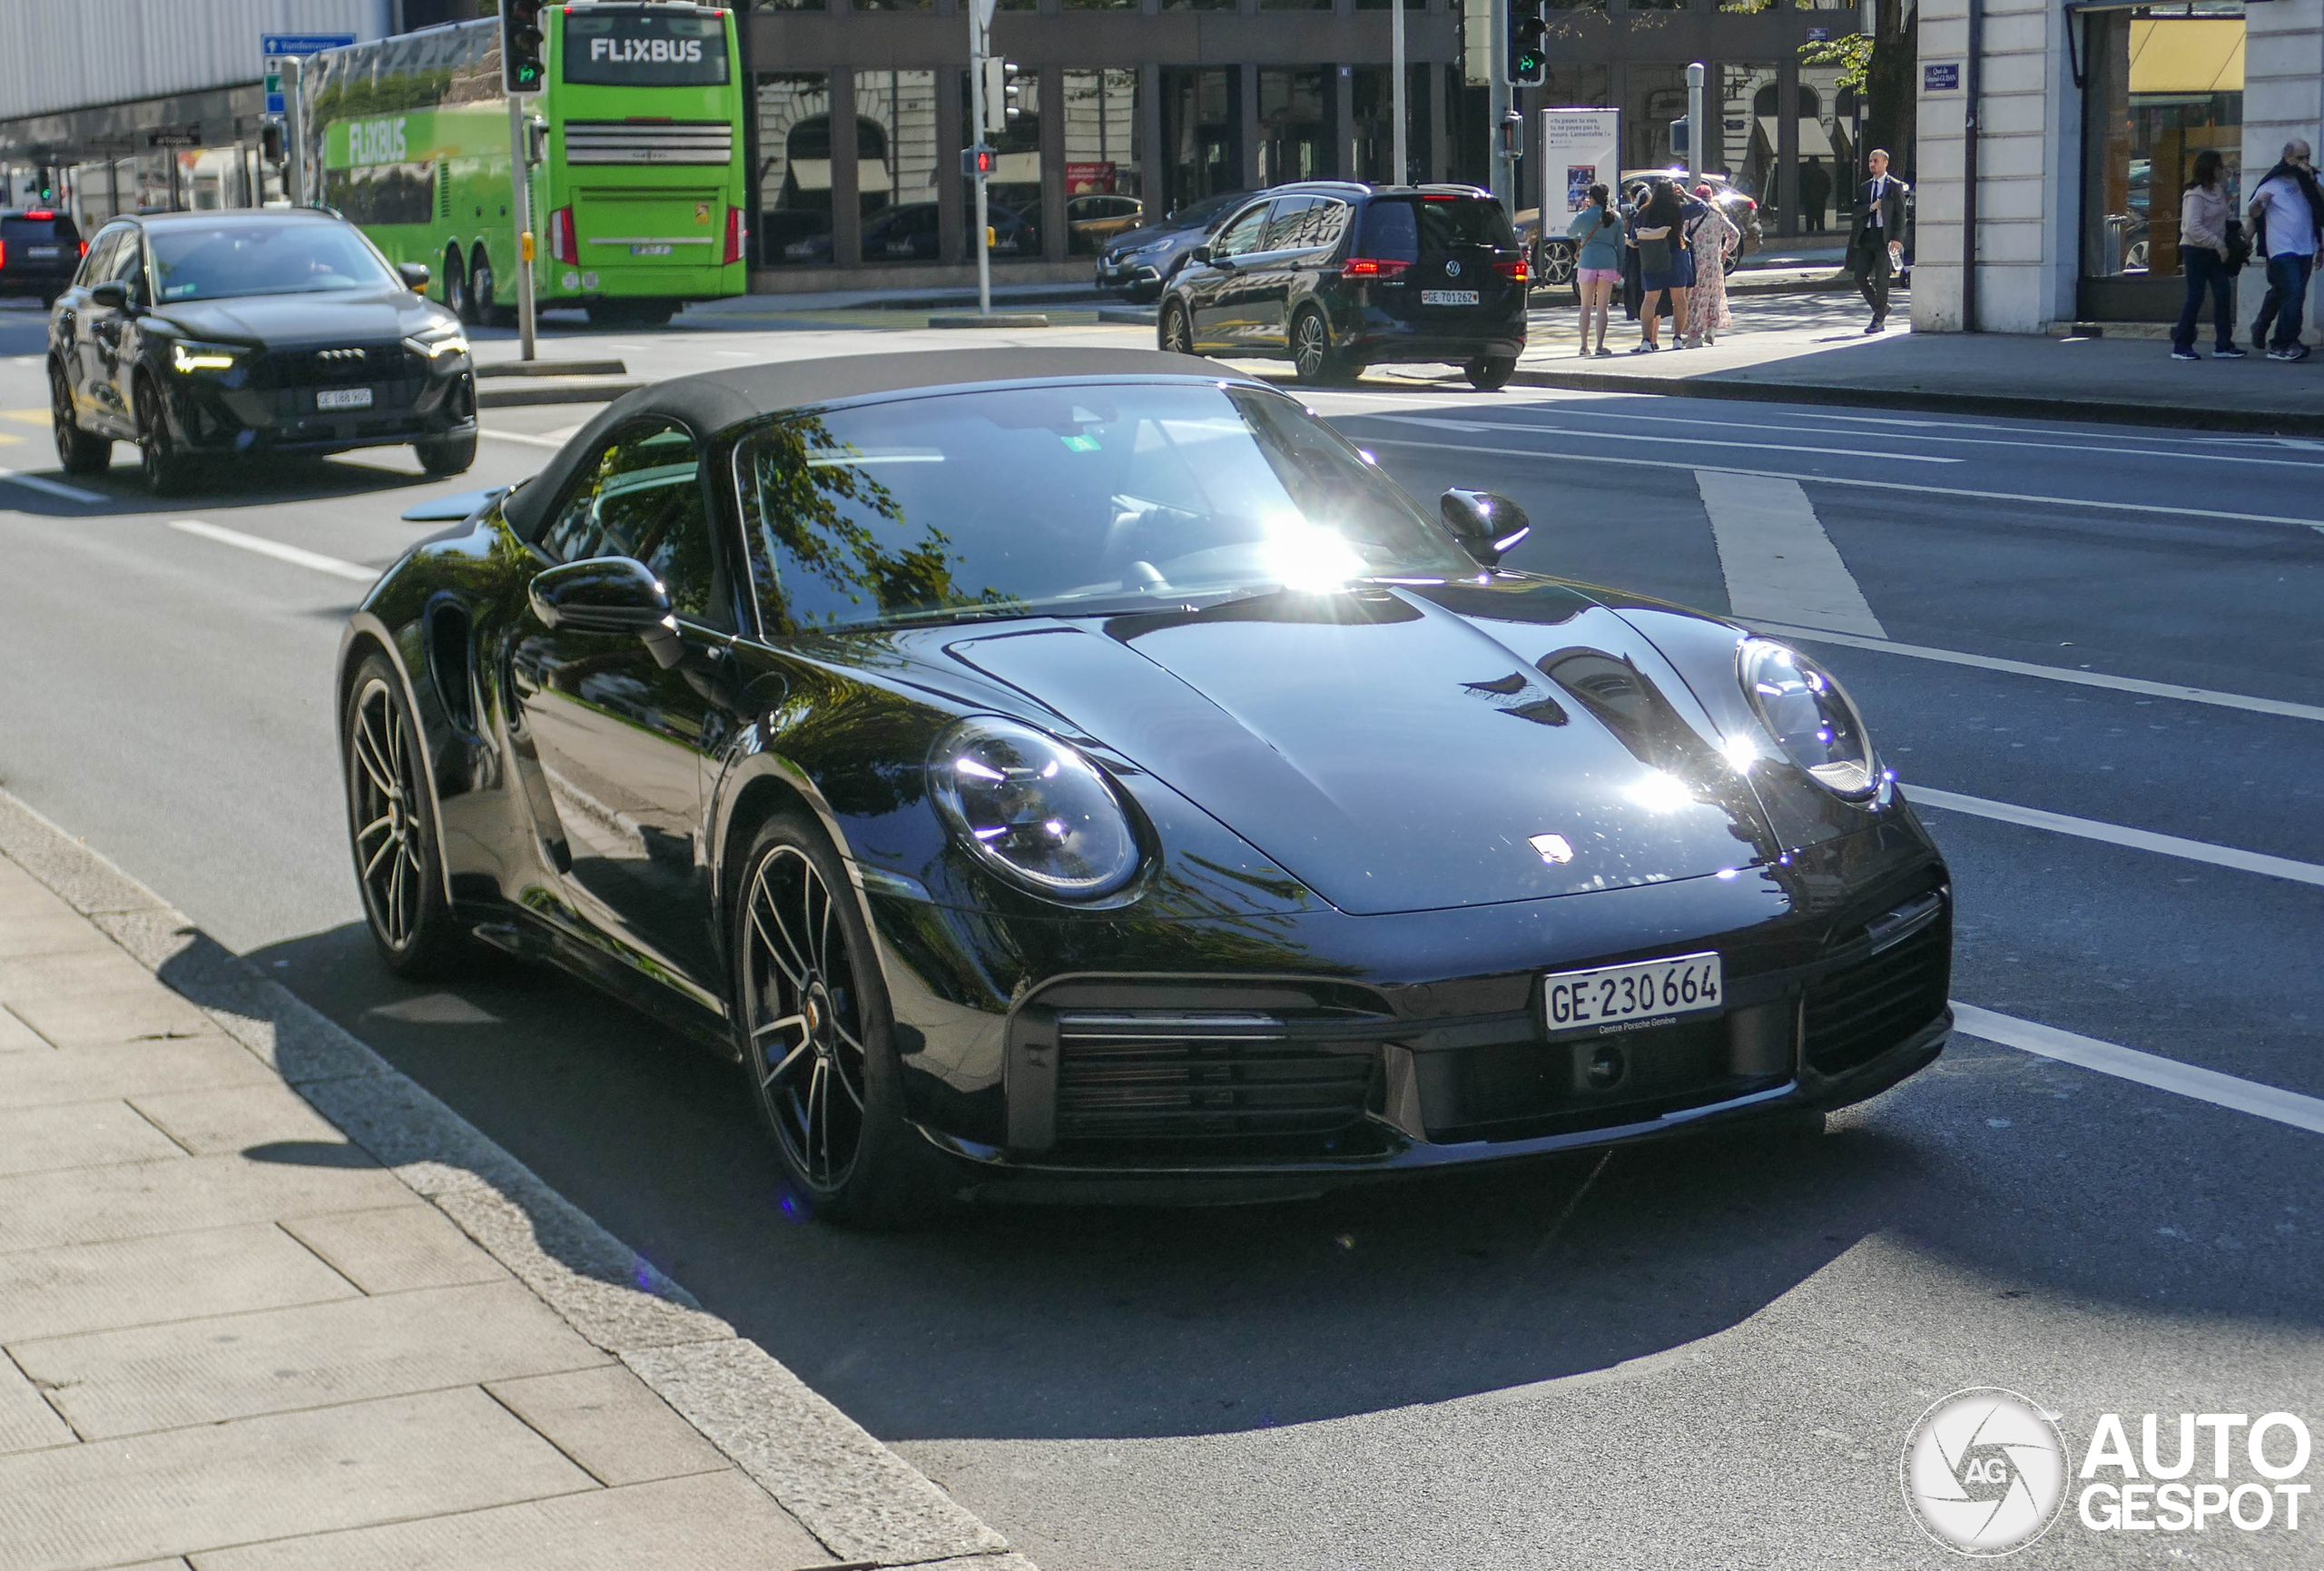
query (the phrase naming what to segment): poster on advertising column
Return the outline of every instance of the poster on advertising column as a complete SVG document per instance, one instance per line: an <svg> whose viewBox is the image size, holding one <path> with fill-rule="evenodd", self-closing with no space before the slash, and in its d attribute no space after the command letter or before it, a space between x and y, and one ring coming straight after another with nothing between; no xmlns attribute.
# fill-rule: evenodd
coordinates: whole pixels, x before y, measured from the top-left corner
<svg viewBox="0 0 2324 1571"><path fill-rule="evenodd" d="M1603 183L1612 191L1619 183L1619 110L1586 108L1550 108L1540 111L1541 124L1541 142L1545 193L1552 199L1562 190L1565 213L1570 217L1585 204L1590 186Z"/></svg>

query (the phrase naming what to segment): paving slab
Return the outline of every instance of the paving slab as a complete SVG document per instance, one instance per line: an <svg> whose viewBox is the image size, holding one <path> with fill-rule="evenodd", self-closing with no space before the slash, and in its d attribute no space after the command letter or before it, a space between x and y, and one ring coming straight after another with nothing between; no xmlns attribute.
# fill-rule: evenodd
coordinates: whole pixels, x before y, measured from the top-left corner
<svg viewBox="0 0 2324 1571"><path fill-rule="evenodd" d="M195 1090L255 1086L274 1083L275 1078L264 1063L227 1036L213 1035L48 1052L0 1054L0 1108L28 1108Z"/></svg>
<svg viewBox="0 0 2324 1571"><path fill-rule="evenodd" d="M216 1025L182 997L152 984L151 975L117 948L108 953L81 952L0 960L0 1002L60 1049L216 1033Z"/></svg>
<svg viewBox="0 0 2324 1571"><path fill-rule="evenodd" d="M123 1102L113 1101L0 1110L0 1176L124 1162L166 1159L184 1155L182 1149Z"/></svg>
<svg viewBox="0 0 2324 1571"><path fill-rule="evenodd" d="M598 1365L606 1360L518 1283L505 1282L371 1298L9 1344L6 1350L26 1375L50 1387L54 1402L81 1435L95 1439Z"/></svg>
<svg viewBox="0 0 2324 1571"><path fill-rule="evenodd" d="M228 1089L141 1094L131 1099L135 1110L194 1154L212 1154L287 1144L345 1145L344 1136L294 1092L281 1084L260 1084Z"/></svg>
<svg viewBox="0 0 2324 1571"><path fill-rule="evenodd" d="M433 1207L406 1205L379 1210L337 1213L284 1220L282 1228L368 1294L377 1295L509 1280L507 1271Z"/></svg>
<svg viewBox="0 0 2324 1571"><path fill-rule="evenodd" d="M832 1565L832 1558L753 1484L729 1472L606 1490L450 1517L194 1555L194 1571L797 1571Z"/></svg>
<svg viewBox="0 0 2324 1571"><path fill-rule="evenodd" d="M7 1360L0 1357L0 1454L27 1451L75 1443L78 1438L41 1394L37 1387Z"/></svg>
<svg viewBox="0 0 2324 1571"><path fill-rule="evenodd" d="M486 1389L604 1484L623 1486L729 1468L731 1462L626 1368L616 1366L489 1383Z"/></svg>
<svg viewBox="0 0 2324 1571"><path fill-rule="evenodd" d="M258 1224L93 1244L78 1244L0 1254L0 1344L176 1320L318 1303L357 1296L358 1288L280 1227Z"/></svg>
<svg viewBox="0 0 2324 1571"><path fill-rule="evenodd" d="M367 1210L401 1203L422 1203L384 1170L249 1161L238 1156L202 1157L0 1179L0 1252L162 1235L339 1210Z"/></svg>
<svg viewBox="0 0 2324 1571"><path fill-rule="evenodd" d="M472 1388L0 1457L0 1571L95 1571L129 1562L598 1489L588 1476L481 1391Z"/></svg>
<svg viewBox="0 0 2324 1571"><path fill-rule="evenodd" d="M0 1054L35 1051L54 1051L54 1045L37 1034L17 1016L4 1007L0 1007Z"/></svg>
<svg viewBox="0 0 2324 1571"><path fill-rule="evenodd" d="M95 953L113 947L84 917L51 895L48 904L25 909L10 909L16 902L0 906L0 961L35 960L44 956L70 953Z"/></svg>

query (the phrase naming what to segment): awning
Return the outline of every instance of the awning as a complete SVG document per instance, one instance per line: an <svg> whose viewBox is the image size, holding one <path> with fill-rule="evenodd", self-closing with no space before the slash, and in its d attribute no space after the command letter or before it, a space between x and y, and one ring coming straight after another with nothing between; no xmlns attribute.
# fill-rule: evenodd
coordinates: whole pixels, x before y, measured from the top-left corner
<svg viewBox="0 0 2324 1571"><path fill-rule="evenodd" d="M1824 124L1817 118L1803 116L1797 120L1797 155L1803 159L1813 155L1829 162L1837 162L1838 157ZM1779 120L1772 116L1762 116L1758 122L1759 132L1771 153L1779 147L1778 134Z"/></svg>
<svg viewBox="0 0 2324 1571"><path fill-rule="evenodd" d="M2132 19L2129 22L2130 91L2132 95L2200 95L2244 90L2245 25L2241 19Z"/></svg>

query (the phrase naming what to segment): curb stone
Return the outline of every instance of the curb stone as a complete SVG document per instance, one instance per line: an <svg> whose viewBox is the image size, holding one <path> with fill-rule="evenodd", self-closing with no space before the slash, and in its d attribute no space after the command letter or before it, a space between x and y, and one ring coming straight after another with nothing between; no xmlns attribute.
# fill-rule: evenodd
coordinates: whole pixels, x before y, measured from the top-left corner
<svg viewBox="0 0 2324 1571"><path fill-rule="evenodd" d="M16 862L278 1074L384 1169L446 1215L582 1337L620 1360L809 1530L838 1561L859 1568L911 1566L931 1571L1037 1571L999 1534L797 1378L463 1118L344 1029L237 956L113 864L5 791L0 791L0 854Z"/></svg>

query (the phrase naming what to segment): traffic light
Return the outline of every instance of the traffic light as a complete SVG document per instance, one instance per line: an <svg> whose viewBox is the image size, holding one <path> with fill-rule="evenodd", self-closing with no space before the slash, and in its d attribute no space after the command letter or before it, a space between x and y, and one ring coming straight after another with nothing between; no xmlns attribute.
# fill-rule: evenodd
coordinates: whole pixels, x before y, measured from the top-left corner
<svg viewBox="0 0 2324 1571"><path fill-rule="evenodd" d="M1508 22L1506 80L1511 85L1540 85L1546 78L1546 0L1508 0Z"/></svg>
<svg viewBox="0 0 2324 1571"><path fill-rule="evenodd" d="M998 133L1006 130L1009 119L1007 109L1009 101L1008 89L1009 71L1006 61L997 57L988 57L982 60L984 119L983 131Z"/></svg>
<svg viewBox="0 0 2324 1571"><path fill-rule="evenodd" d="M961 150L961 171L964 177L972 179L980 176L989 176L994 172L995 153L991 147L980 145Z"/></svg>
<svg viewBox="0 0 2324 1571"><path fill-rule="evenodd" d="M262 162L271 166L281 166L287 160L286 129L281 122L270 120L261 125L261 157Z"/></svg>
<svg viewBox="0 0 2324 1571"><path fill-rule="evenodd" d="M546 67L544 54L543 0L500 0L502 28L501 47L505 91L513 94L538 93L545 87Z"/></svg>

